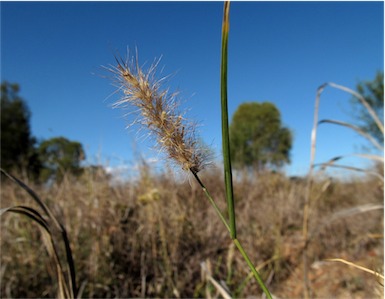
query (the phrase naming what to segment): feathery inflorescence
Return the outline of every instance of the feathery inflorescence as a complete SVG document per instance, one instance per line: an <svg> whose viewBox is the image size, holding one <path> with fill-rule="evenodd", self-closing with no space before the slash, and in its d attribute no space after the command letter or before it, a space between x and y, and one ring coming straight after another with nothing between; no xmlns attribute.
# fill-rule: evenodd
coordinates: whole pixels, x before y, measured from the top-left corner
<svg viewBox="0 0 385 299"><path fill-rule="evenodd" d="M183 170L190 170L194 173L197 173L204 168L207 156L207 152L197 140L195 132L196 126L193 122L187 122L178 110L178 102L176 97L177 93L169 93L167 89L161 91L161 86L165 78L156 81L155 74L159 60L155 63L145 72L142 69L138 64L138 59L127 60L117 59L117 66L108 69L115 74L115 80L118 84L119 90L123 92L124 96L114 104L114 107L128 107L132 106L138 108L136 111L138 115L134 123L138 123L147 129L156 139L158 147L171 159L177 164L181 166Z"/></svg>

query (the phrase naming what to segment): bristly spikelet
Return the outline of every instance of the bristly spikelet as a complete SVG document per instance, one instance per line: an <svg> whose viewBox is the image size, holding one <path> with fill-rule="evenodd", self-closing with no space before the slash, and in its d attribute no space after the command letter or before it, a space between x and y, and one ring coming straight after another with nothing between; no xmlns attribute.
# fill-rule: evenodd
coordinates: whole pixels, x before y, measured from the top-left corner
<svg viewBox="0 0 385 299"><path fill-rule="evenodd" d="M182 114L177 110L178 104L176 93L170 94L167 90L161 90L161 84L164 79L156 80L155 73L159 60L155 63L145 72L142 69L138 64L138 59L129 61L129 60L116 59L118 65L108 69L115 74L115 80L124 96L114 104L114 107L137 107L138 117L134 123L138 123L149 130L150 134L156 138L157 144L161 151L166 153L167 157L181 166L183 170L189 170L196 174L204 168L207 155L207 150L203 149L201 145L197 140L195 134L195 124L187 121L183 118Z"/></svg>

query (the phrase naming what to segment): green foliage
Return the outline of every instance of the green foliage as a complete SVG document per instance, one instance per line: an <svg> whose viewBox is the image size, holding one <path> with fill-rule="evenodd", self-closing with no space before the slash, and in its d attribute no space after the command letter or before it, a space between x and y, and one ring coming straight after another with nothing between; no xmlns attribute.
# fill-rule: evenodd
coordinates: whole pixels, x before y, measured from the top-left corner
<svg viewBox="0 0 385 299"><path fill-rule="evenodd" d="M66 172L76 175L81 174L82 170L80 163L85 157L84 151L81 143L69 140L63 137L56 137L44 141L39 145L38 150L39 156L43 164L43 168L41 174L41 180L46 181L49 179L61 180Z"/></svg>
<svg viewBox="0 0 385 299"><path fill-rule="evenodd" d="M383 122L384 104L384 76L383 72L378 72L374 80L372 81L364 81L359 83L356 88L358 93L361 94ZM383 144L384 138L383 134L372 118L369 114L366 108L361 105L360 104L357 98L352 98L351 102L356 111L355 112L355 118L360 122L360 128L372 135L380 144Z"/></svg>
<svg viewBox="0 0 385 299"><path fill-rule="evenodd" d="M230 137L231 159L234 164L235 168L251 167L260 170L267 168L274 168L283 166L284 163L290 163L289 153L292 146L292 132L287 128L282 126L281 121L280 113L274 104L267 102L260 103L254 102L241 104L233 116L230 128Z"/></svg>
<svg viewBox="0 0 385 299"><path fill-rule="evenodd" d="M31 136L30 123L30 112L25 102L18 94L20 89L18 84L11 84L7 82L3 82L1 85L1 167L7 171L26 171L34 177L37 177L40 167L39 161L34 147L36 140Z"/></svg>

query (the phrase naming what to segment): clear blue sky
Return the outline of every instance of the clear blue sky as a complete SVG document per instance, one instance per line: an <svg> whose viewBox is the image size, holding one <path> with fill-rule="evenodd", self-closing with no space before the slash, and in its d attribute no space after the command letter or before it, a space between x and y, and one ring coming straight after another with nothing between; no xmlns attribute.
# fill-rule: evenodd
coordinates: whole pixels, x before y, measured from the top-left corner
<svg viewBox="0 0 385 299"><path fill-rule="evenodd" d="M124 130L127 122L123 117L123 112L110 107L118 96L108 97L116 90L103 75L109 75L100 66L113 64L116 51L124 55L127 47L138 48L140 62L149 64L157 57L162 56L163 75L175 74L169 84L172 90L179 89L184 100L183 106L189 109L188 116L201 123L200 132L205 142L212 145L220 161L221 143L219 84L221 29L223 3L219 2L1 2L1 79L20 84L22 96L32 112L31 123L33 135L42 140L60 135L84 144L88 163L102 162L114 167L122 163L135 165L134 151L142 152L146 158L159 157L155 151L149 150L150 143L137 141L136 130ZM286 168L289 174L303 174L307 172L310 158L310 137L313 120L314 100L318 86L329 81L344 85L353 89L360 80L372 80L377 71L384 71L384 2L366 2L233 2L231 6L229 48L229 114L233 114L240 103L247 101L271 101L281 110L283 123L294 132L294 143L291 155L292 164ZM344 128L328 125L320 126L317 161L321 162L338 155L361 151L361 139ZM320 117L349 120L349 95L330 88L325 91L321 102Z"/></svg>

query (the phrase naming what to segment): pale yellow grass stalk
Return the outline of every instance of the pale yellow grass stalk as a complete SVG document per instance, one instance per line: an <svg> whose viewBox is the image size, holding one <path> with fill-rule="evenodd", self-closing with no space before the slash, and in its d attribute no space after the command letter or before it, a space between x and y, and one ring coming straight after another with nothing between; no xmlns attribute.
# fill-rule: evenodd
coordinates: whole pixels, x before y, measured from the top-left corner
<svg viewBox="0 0 385 299"><path fill-rule="evenodd" d="M325 259L325 261L334 262L340 262L348 265L366 272L381 278L384 279L384 276L377 272L362 266L356 264L352 262L350 262L340 258L334 258L330 259Z"/></svg>

